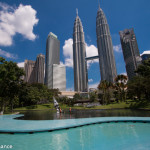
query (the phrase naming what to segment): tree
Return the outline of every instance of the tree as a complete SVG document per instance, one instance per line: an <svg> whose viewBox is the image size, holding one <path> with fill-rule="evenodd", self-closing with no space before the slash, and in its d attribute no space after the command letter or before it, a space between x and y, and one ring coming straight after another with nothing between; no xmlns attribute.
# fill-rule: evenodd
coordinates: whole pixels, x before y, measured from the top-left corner
<svg viewBox="0 0 150 150"><path fill-rule="evenodd" d="M9 103L11 107L11 109L13 112L14 98L15 100L18 95L18 91L19 93L20 86L22 82L21 76L25 75L24 74L24 73L23 69L19 68L16 63L15 63L11 61L7 61L2 57L0 57L0 87L1 91L0 89L1 105L1 111L4 111L4 106Z"/></svg>
<svg viewBox="0 0 150 150"><path fill-rule="evenodd" d="M105 80L103 82L102 80L98 86L98 88L100 91L99 97L100 95L102 102L102 104L109 104L110 102L111 97L110 88L112 87L112 83L109 82Z"/></svg>
<svg viewBox="0 0 150 150"><path fill-rule="evenodd" d="M32 84L24 83L23 82L22 87L20 91L19 98L19 106L25 106L41 104L48 103L53 101L53 97L55 96L56 97L60 93L58 89L48 89L47 86L44 85L40 83L34 83Z"/></svg>
<svg viewBox="0 0 150 150"><path fill-rule="evenodd" d="M144 81L143 77L139 76L134 76L136 77L132 77L134 78L128 82L128 94L130 98L135 98L136 97L140 100L142 99L140 98L144 95L144 91L147 90L145 88Z"/></svg>
<svg viewBox="0 0 150 150"><path fill-rule="evenodd" d="M135 96L137 96L140 101L142 96L144 99L145 97L145 99L150 101L150 59L143 61L141 65L140 64L135 72L139 75L135 77L130 81L129 80L128 86L128 90L130 94L134 97Z"/></svg>
<svg viewBox="0 0 150 150"><path fill-rule="evenodd" d="M120 75L119 75L115 78L115 82L114 86L115 90L116 90L114 94L115 94L116 98L116 99L120 99L122 101L126 101L126 95L127 91L126 93L127 85L127 76L122 74Z"/></svg>
<svg viewBox="0 0 150 150"><path fill-rule="evenodd" d="M138 75L142 76L147 78L150 77L150 57L149 59L142 62L142 64L140 64L135 72L139 74Z"/></svg>
<svg viewBox="0 0 150 150"><path fill-rule="evenodd" d="M96 100L97 96L96 92L91 92L89 93L90 99L90 101L93 102Z"/></svg>
<svg viewBox="0 0 150 150"><path fill-rule="evenodd" d="M73 98L75 101L82 99L82 98L79 93L75 93L75 96L74 94Z"/></svg>

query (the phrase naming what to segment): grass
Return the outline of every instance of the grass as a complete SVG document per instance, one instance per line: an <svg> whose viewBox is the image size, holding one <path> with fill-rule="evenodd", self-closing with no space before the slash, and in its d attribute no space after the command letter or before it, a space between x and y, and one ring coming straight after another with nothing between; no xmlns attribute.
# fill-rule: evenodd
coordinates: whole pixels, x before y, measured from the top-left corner
<svg viewBox="0 0 150 150"><path fill-rule="evenodd" d="M136 102L131 104L130 107L136 109L141 109L150 110L150 102L143 100L139 101Z"/></svg>
<svg viewBox="0 0 150 150"><path fill-rule="evenodd" d="M81 106L75 106L71 107L73 109L128 109L126 108L133 109L143 109L147 110L150 109L150 103L147 103L147 101L136 102L131 100L128 100L126 104L126 102L121 102L117 103L115 102L111 104L98 106L88 108ZM16 108L13 110L17 111L30 110L46 110L53 109L55 110L53 103L49 103L51 104L45 104L35 105L23 107ZM60 105L61 109L69 109L70 107L71 106L69 106L65 104L61 104L60 102L59 107Z"/></svg>
<svg viewBox="0 0 150 150"><path fill-rule="evenodd" d="M96 106L95 109L119 109L120 108L121 109L126 108L130 108L130 103L122 102L118 102L120 103L114 103L106 105Z"/></svg>
<svg viewBox="0 0 150 150"><path fill-rule="evenodd" d="M121 102L119 103L115 103L107 105L97 106L88 108L81 106L75 106L71 107L73 109L107 109L122 108L129 108L130 106L129 102L127 105L125 102ZM29 106L16 108L14 109L15 111L24 110L42 110L55 109L53 103L49 103L51 104L47 104L35 105ZM61 104L60 102L59 107L60 105L61 109L69 109L70 107L71 106L69 106L65 104Z"/></svg>
<svg viewBox="0 0 150 150"><path fill-rule="evenodd" d="M21 110L19 111L28 110L44 110L55 109L54 105L52 104L54 103L49 103L51 104L46 104L34 105L23 107L16 108L13 110L18 111ZM61 103L58 105L62 108L60 109L68 109L71 107L65 104L61 104ZM81 107L80 105L80 107L76 106L77 107L72 107L70 108L77 109L85 109L85 107Z"/></svg>
<svg viewBox="0 0 150 150"><path fill-rule="evenodd" d="M21 110L43 110L54 109L54 106L51 102L50 104L46 104L34 105L23 107L16 108L14 109L15 111L18 110L18 111Z"/></svg>

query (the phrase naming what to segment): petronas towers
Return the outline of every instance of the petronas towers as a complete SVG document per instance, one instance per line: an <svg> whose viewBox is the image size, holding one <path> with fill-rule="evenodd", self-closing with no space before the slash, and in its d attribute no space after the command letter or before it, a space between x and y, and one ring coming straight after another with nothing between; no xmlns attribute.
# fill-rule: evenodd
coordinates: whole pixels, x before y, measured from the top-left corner
<svg viewBox="0 0 150 150"><path fill-rule="evenodd" d="M86 47L84 37L83 27L80 19L78 15L78 11L77 14L74 24L73 37L73 54L74 70L74 87L75 91L82 92L87 92L88 90L88 83L87 70L85 56L86 58Z"/></svg>
<svg viewBox="0 0 150 150"><path fill-rule="evenodd" d="M107 20L103 11L99 6L99 8L97 13L96 22L96 29L97 39L97 43L99 58L100 70L101 76L101 80L106 80L110 82L114 82L114 79L117 75L115 61L114 57L112 41Z"/></svg>
<svg viewBox="0 0 150 150"><path fill-rule="evenodd" d="M115 61L114 57L112 41L107 20L103 11L99 6L99 8L97 13L96 22L96 29L97 39L97 43L99 58L100 70L101 76L101 80L106 80L110 82L114 82L114 79L117 75ZM74 90L80 92L87 92L88 90L88 78L87 71L86 52L86 47L84 37L83 27L77 11L77 15L74 23L73 38L73 53L74 73Z"/></svg>

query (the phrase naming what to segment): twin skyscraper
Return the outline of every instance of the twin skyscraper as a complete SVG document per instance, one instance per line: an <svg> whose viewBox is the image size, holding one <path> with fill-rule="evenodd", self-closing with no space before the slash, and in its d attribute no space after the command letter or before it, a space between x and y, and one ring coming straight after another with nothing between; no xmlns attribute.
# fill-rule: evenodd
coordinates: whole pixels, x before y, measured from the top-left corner
<svg viewBox="0 0 150 150"><path fill-rule="evenodd" d="M105 15L103 11L99 6L97 13L96 22L97 48L98 46L98 56L86 57L86 45L85 41L83 28L82 23L78 15L78 10L77 12L74 24L73 33L73 53L74 75L74 91L79 92L88 92L88 80L87 61L94 59L99 59L100 72L101 76L101 81L105 80L113 83L117 74L115 61L112 41L108 24ZM55 34L50 32L47 38L46 47L46 64L45 61L45 56L41 54L37 56L36 61L25 60L25 64L24 68L26 73L24 81L30 83L44 83L45 79L45 83L49 89L54 89L58 88L61 92L66 90L66 69L64 64L60 64L60 42ZM119 32L122 49L127 71L128 79L130 80L136 75L135 71L140 63L141 63L141 59L136 38L134 32L133 28L131 29L127 29ZM45 69L45 75L44 72L44 67Z"/></svg>
<svg viewBox="0 0 150 150"><path fill-rule="evenodd" d="M116 67L115 62L113 50L113 46L109 28L107 21L107 20L103 11L99 6L96 19L96 29L97 39L98 55L99 60L101 77L101 81L106 80L110 82L114 82L114 80L117 75ZM87 92L88 90L88 75L87 71L86 52L86 46L84 36L83 27L80 19L78 15L78 10L77 13L76 18L74 23L73 38L73 52L74 72L74 90L80 92Z"/></svg>

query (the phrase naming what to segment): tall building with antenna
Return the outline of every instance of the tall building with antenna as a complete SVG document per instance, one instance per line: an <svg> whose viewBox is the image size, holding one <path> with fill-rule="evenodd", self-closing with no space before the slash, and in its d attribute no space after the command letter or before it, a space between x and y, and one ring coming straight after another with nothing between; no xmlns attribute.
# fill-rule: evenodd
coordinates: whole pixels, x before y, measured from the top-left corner
<svg viewBox="0 0 150 150"><path fill-rule="evenodd" d="M111 37L108 22L107 24L107 20L103 11L100 7L100 5L99 4L99 8L97 12L96 23L96 29L97 39L97 43L99 58L100 67L101 81L104 80L106 80L110 82L114 82L114 80L117 75L115 60L114 56L112 40Z"/></svg>
<svg viewBox="0 0 150 150"><path fill-rule="evenodd" d="M78 15L78 10L76 10L76 16L74 24L73 33L73 56L74 72L74 90L80 92L87 92L88 90L88 83L87 70L86 59L85 61L86 53L86 48L84 36L83 27L80 19Z"/></svg>
<svg viewBox="0 0 150 150"><path fill-rule="evenodd" d="M135 72L135 70L139 67L137 66L141 63L141 59L138 46L136 38L134 31L134 29L132 28L130 29L125 29L124 31L120 31L119 33L120 35L120 39L122 47L123 54L125 63L126 65L126 69L129 80L131 80L134 76L138 75Z"/></svg>

